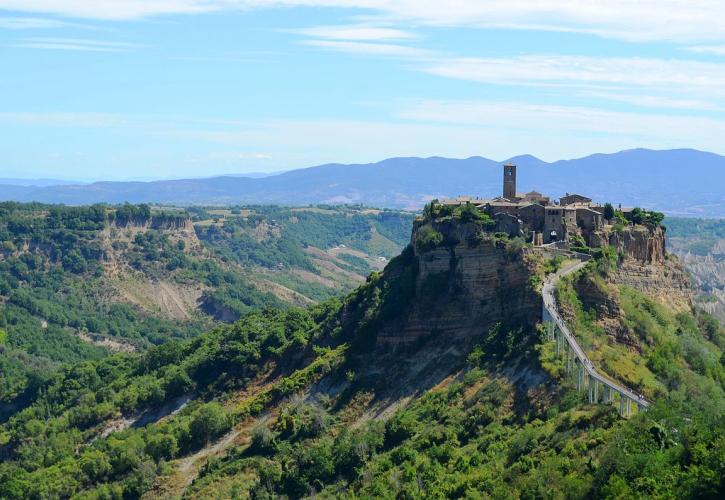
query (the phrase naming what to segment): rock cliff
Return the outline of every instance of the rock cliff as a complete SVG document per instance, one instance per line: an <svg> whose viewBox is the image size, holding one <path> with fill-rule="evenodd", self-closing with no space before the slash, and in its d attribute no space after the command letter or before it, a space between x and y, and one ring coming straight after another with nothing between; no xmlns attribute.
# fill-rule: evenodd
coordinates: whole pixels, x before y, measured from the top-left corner
<svg viewBox="0 0 725 500"><path fill-rule="evenodd" d="M616 284L630 286L646 294L651 298L680 311L688 311L692 309L693 297L689 276L675 256L669 256L666 260L657 264L645 263L630 259L623 260L615 271L609 276L610 281Z"/></svg>
<svg viewBox="0 0 725 500"><path fill-rule="evenodd" d="M644 225L628 226L620 231L606 229L592 234L591 243L593 247L608 245L614 247L619 255L619 263L616 270L609 275L610 283L630 286L661 302L669 304L679 310L689 310L692 306L693 297L689 277L675 257L666 253L665 230L660 226Z"/></svg>
<svg viewBox="0 0 725 500"><path fill-rule="evenodd" d="M664 263L666 257L665 246L665 232L661 226L637 225L627 227L620 231L606 229L592 233L590 245L595 248L607 245L616 248L618 252L626 257L645 263L652 264Z"/></svg>
<svg viewBox="0 0 725 500"><path fill-rule="evenodd" d="M541 316L541 298L529 285L531 269L515 241L498 240L483 233L476 224L450 221L435 224L418 221L414 226L411 243L418 272L415 283L415 300L408 311L395 324L387 325L377 336L378 344L396 344L413 342L432 334L453 340L481 335L499 322L506 325L533 328Z"/></svg>

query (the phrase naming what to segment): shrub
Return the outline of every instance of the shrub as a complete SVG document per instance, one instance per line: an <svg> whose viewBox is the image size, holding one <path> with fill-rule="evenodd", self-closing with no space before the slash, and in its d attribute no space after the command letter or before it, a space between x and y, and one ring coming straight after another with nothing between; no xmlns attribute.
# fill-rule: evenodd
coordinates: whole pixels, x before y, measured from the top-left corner
<svg viewBox="0 0 725 500"><path fill-rule="evenodd" d="M197 444L203 445L212 439L219 436L230 428L230 423L228 418L220 404L213 402L202 405L194 413L189 428L191 435L191 439Z"/></svg>
<svg viewBox="0 0 725 500"><path fill-rule="evenodd" d="M435 248L443 243L443 236L440 232L429 226L427 226L422 228L419 232L418 237L418 241L419 247L423 250L430 250Z"/></svg>
<svg viewBox="0 0 725 500"><path fill-rule="evenodd" d="M251 441L249 449L251 453L262 455L271 455L277 450L277 445L273 432L265 425L261 424L253 428L251 435Z"/></svg>

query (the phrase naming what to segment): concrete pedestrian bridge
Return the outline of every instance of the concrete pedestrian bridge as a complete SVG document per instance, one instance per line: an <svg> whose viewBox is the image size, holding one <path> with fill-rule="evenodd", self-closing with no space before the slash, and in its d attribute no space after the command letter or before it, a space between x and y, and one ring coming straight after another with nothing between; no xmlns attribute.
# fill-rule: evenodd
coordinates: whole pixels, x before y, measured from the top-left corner
<svg viewBox="0 0 725 500"><path fill-rule="evenodd" d="M626 387L619 384L596 370L559 313L554 293L557 282L562 278L583 268L591 257L587 255L566 251L561 252L570 258L574 255L580 262L573 263L548 276L545 281L542 289L543 303L542 318L550 341L556 342L556 355L565 357L567 373L574 377L578 392L587 387L589 404L597 403L612 405L619 403L619 412L624 418L631 415L635 406L638 411L644 411L652 404L640 395Z"/></svg>

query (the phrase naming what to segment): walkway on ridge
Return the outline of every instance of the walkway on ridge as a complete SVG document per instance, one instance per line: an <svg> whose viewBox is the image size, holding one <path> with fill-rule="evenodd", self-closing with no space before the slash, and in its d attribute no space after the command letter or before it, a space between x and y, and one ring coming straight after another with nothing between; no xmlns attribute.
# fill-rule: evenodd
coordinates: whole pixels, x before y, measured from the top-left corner
<svg viewBox="0 0 725 500"><path fill-rule="evenodd" d="M610 392L604 392L603 401L606 405L614 402L613 393L618 393L620 397L620 413L625 416L631 414L630 402L634 402L640 411L647 408L652 404L638 394L610 379L596 370L586 354L579 344L559 313L554 294L555 286L560 279L582 269L589 262L585 260L565 267L547 277L544 283L542 291L543 303L543 320L553 327L554 339L557 343L557 354L559 350L559 338L563 339L573 354L574 358L579 361L580 365L577 375L578 379L577 388L581 388L583 380L582 375L589 379L589 399L591 403L598 402L598 384L600 384ZM570 364L567 359L567 370ZM571 256L571 252L567 252L567 256Z"/></svg>

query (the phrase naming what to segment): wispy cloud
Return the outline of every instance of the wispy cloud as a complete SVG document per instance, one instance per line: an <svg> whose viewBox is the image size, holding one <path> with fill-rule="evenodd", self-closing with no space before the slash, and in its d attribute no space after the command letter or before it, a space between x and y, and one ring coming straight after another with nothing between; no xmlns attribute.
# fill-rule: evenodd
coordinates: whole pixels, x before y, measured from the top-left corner
<svg viewBox="0 0 725 500"><path fill-rule="evenodd" d="M681 98L669 96L655 95L644 93L624 93L613 91L582 90L578 95L585 97L589 97L628 104L633 106L640 107L658 109L700 110L709 111L725 111L725 104L718 104L714 102L700 99L685 98Z"/></svg>
<svg viewBox="0 0 725 500"><path fill-rule="evenodd" d="M99 112L0 112L0 124L23 125L34 125L58 127L77 127L81 128L94 127L116 127L126 125L130 122L129 118L116 114L105 113Z"/></svg>
<svg viewBox="0 0 725 500"><path fill-rule="evenodd" d="M300 42L301 44L326 49L344 52L358 54L399 57L409 59L424 59L432 57L436 53L428 50L399 44L362 42L339 40L305 40Z"/></svg>
<svg viewBox="0 0 725 500"><path fill-rule="evenodd" d="M725 56L725 45L698 45L694 46L687 47L684 49L694 53L700 53L716 55L721 56Z"/></svg>
<svg viewBox="0 0 725 500"><path fill-rule="evenodd" d="M376 42L388 40L411 40L419 37L412 31L398 29L389 27L384 27L369 25L349 25L335 26L331 25L329 26L319 26L295 30L293 32L313 38L361 41L371 41Z"/></svg>
<svg viewBox="0 0 725 500"><path fill-rule="evenodd" d="M616 111L580 106L563 106L491 101L421 101L397 112L398 118L429 123L446 123L456 125L499 128L514 133L534 134L537 130L543 137L560 141L562 137L571 138L588 138L594 145L598 141L619 141L623 148L627 142L634 144L650 144L656 147L675 147L666 144L682 146L693 145L712 150L721 150L716 145L719 136L725 136L725 121L713 118L664 113L660 112L647 113ZM602 150L594 146L591 150Z"/></svg>
<svg viewBox="0 0 725 500"><path fill-rule="evenodd" d="M557 0L542 1L538 0L484 0L468 1L414 0L93 0L0 0L0 8L14 11L52 14L68 17L116 20L135 19L152 16L287 6L328 7L350 8L367 10L370 14L405 26L412 22L433 26L457 26L578 32L632 41L664 41L688 43L725 41L725 4L720 0L608 0L604 2Z"/></svg>
<svg viewBox="0 0 725 500"><path fill-rule="evenodd" d="M439 155L463 157L481 153L502 159L526 151L546 159L584 155L596 151L612 151L635 147L666 148L689 147L722 152L722 139L725 135L725 120L675 113L614 111L588 106L564 106L529 104L505 101L469 100L429 100L409 103L388 116L376 120L290 119L237 121L211 118L149 115L118 115L102 113L0 113L0 124L19 125L37 125L62 128L94 128L104 137L115 138L122 129L124 136L140 141L153 137L193 143L196 151L227 149L228 160L243 160L276 168L297 164L312 164L333 161L370 161L397 155Z"/></svg>
<svg viewBox="0 0 725 500"><path fill-rule="evenodd" d="M81 128L90 127L117 127L125 125L130 122L129 118L117 114L96 112L4 112L0 114L0 123L15 125L31 125L71 127L77 127Z"/></svg>
<svg viewBox="0 0 725 500"><path fill-rule="evenodd" d="M18 48L35 49L60 50L98 52L129 52L143 47L142 45L130 43L96 40L72 38L40 37L30 37L19 40L11 46Z"/></svg>
<svg viewBox="0 0 725 500"><path fill-rule="evenodd" d="M253 0L145 0L0 0L0 9L19 12L27 12L48 14L74 18L81 18L105 20L124 20L137 19L154 16L176 14L191 14L231 8L237 8L257 3ZM271 1L261 0L263 4L271 5Z"/></svg>
<svg viewBox="0 0 725 500"><path fill-rule="evenodd" d="M721 89L725 84L725 65L720 64L686 60L674 60L650 58L608 58L596 57L531 55L511 58L455 58L443 61L426 69L430 73L448 77L485 83L518 84L546 84L569 85L573 83L580 84L591 84L653 86Z"/></svg>
<svg viewBox="0 0 725 500"><path fill-rule="evenodd" d="M70 28L97 29L89 25L68 22L55 19L36 17L0 17L0 29L17 30L38 30L49 29Z"/></svg>

